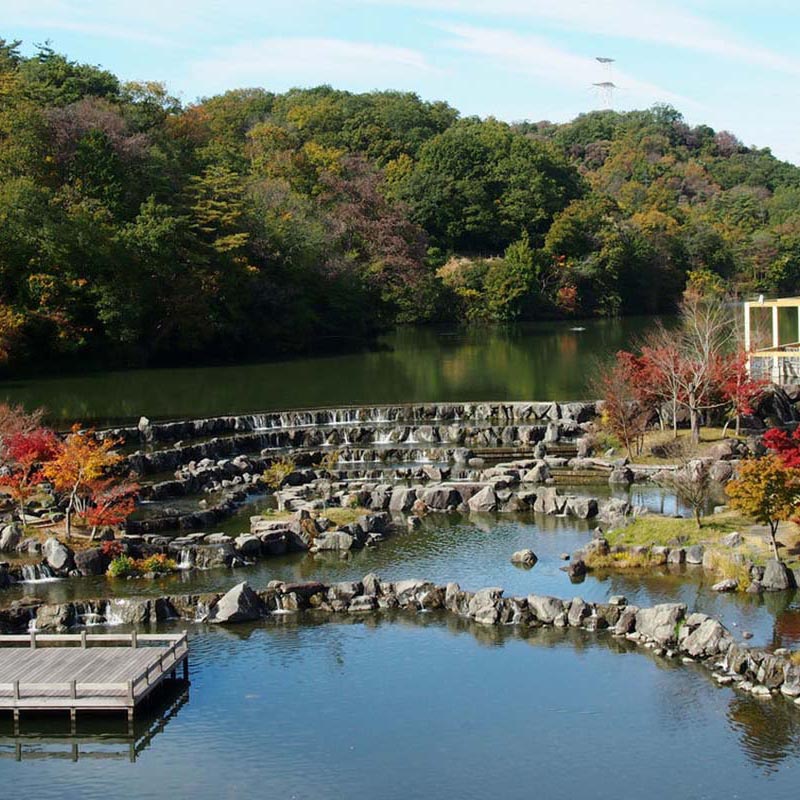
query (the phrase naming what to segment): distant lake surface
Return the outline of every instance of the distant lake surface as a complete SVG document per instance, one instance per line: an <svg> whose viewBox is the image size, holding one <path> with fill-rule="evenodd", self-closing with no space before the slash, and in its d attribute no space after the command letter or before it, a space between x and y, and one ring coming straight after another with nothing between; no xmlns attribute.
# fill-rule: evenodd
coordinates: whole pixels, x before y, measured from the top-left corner
<svg viewBox="0 0 800 800"><path fill-rule="evenodd" d="M622 348L629 347L656 322L651 316L616 319L536 323L507 327L452 328L400 328L381 338L375 351L271 362L167 369L115 370L85 374L12 379L0 383L0 398L30 407L45 406L53 423L113 423L139 419L142 414L154 419L196 417L305 407L443 401L585 399L591 395L591 381L598 363Z"/></svg>

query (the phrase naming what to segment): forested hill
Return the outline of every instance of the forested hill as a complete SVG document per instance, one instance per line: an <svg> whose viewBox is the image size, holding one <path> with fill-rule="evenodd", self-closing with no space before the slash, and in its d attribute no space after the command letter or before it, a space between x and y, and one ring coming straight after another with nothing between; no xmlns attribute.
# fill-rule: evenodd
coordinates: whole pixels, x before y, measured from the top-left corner
<svg viewBox="0 0 800 800"><path fill-rule="evenodd" d="M669 310L683 288L687 271L708 268L744 292L794 292L800 280L800 169L706 126L691 127L669 106L626 113L592 112L564 125L461 118L449 105L398 92L355 94L324 87L277 94L261 89L239 89L183 106L160 84L122 83L106 70L73 62L45 47L30 59L20 56L18 44L0 41L0 351L9 365L55 357L102 358L108 363L226 357L309 350L362 341L394 322L508 320Z"/></svg>

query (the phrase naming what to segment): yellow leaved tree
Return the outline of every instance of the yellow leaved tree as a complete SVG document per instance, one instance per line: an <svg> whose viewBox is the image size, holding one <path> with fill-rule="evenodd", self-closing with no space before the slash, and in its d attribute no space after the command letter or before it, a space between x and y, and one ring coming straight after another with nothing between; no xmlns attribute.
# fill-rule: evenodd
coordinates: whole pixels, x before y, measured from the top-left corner
<svg viewBox="0 0 800 800"><path fill-rule="evenodd" d="M76 510L81 511L86 503L91 499L96 483L113 467L122 461L122 456L113 451L121 442L112 438L99 439L93 430L80 431L80 426L76 424L62 442L53 458L44 465L43 470L44 477L51 482L56 492L67 499L66 518L66 535L69 540L72 530L72 516Z"/></svg>

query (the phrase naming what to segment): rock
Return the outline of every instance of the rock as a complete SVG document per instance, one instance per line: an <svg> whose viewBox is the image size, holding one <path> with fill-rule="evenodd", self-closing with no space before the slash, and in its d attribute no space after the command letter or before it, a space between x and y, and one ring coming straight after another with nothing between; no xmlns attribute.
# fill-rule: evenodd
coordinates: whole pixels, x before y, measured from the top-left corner
<svg viewBox="0 0 800 800"><path fill-rule="evenodd" d="M205 543L214 545L223 544L228 544L233 542L232 537L220 532L209 534L204 537Z"/></svg>
<svg viewBox="0 0 800 800"><path fill-rule="evenodd" d="M626 606L628 601L626 597L622 595L613 595L608 600L609 604L617 606Z"/></svg>
<svg viewBox="0 0 800 800"><path fill-rule="evenodd" d="M110 562L109 558L105 556L100 548L89 548L77 551L74 556L75 567L82 576L96 576L103 575L106 571Z"/></svg>
<svg viewBox="0 0 800 800"><path fill-rule="evenodd" d="M613 629L613 634L620 636L632 634L636 629L636 624L638 609L636 606L626 606L622 611L618 620Z"/></svg>
<svg viewBox="0 0 800 800"><path fill-rule="evenodd" d="M245 581L232 588L215 603L209 611L208 620L213 623L236 623L257 620L263 615L264 608L261 600Z"/></svg>
<svg viewBox="0 0 800 800"><path fill-rule="evenodd" d="M527 567L532 567L537 563L538 559L534 552L530 549L523 549L512 554L511 559L511 563L521 565Z"/></svg>
<svg viewBox="0 0 800 800"><path fill-rule="evenodd" d="M576 558L569 564L560 568L562 571L566 572L570 579L575 582L579 582L583 580L587 573L587 568L585 562L580 558Z"/></svg>
<svg viewBox="0 0 800 800"><path fill-rule="evenodd" d="M742 638L748 640L753 638L753 633L749 631L744 630L743 632L742 630Z"/></svg>
<svg viewBox="0 0 800 800"><path fill-rule="evenodd" d="M566 504L566 513L580 519L587 519L594 518L598 513L598 504L595 498L579 496L569 498Z"/></svg>
<svg viewBox="0 0 800 800"><path fill-rule="evenodd" d="M791 662L784 663L784 679L781 688L781 692L788 697L800 697L800 664L796 664Z"/></svg>
<svg viewBox="0 0 800 800"><path fill-rule="evenodd" d="M0 552L12 552L15 550L22 539L22 528L17 524L9 524L4 527L0 533Z"/></svg>
<svg viewBox="0 0 800 800"><path fill-rule="evenodd" d="M545 462L542 461L537 463L534 467L527 471L522 477L522 483L543 483L551 477L551 473L549 468Z"/></svg>
<svg viewBox="0 0 800 800"><path fill-rule="evenodd" d="M104 614L108 623L113 624L142 625L149 623L151 615L151 602L147 600L138 600L130 598L114 598L109 600L104 610Z"/></svg>
<svg viewBox="0 0 800 800"><path fill-rule="evenodd" d="M719 542L721 546L733 548L740 546L743 541L743 539L740 533L735 531L720 538Z"/></svg>
<svg viewBox="0 0 800 800"><path fill-rule="evenodd" d="M699 565L702 564L705 550L704 545L694 545L686 548L685 559L687 564Z"/></svg>
<svg viewBox="0 0 800 800"><path fill-rule="evenodd" d="M363 590L365 595L373 595L373 596L382 594L382 585L381 580L375 573L370 573L362 579Z"/></svg>
<svg viewBox="0 0 800 800"><path fill-rule="evenodd" d="M427 507L434 510L443 511L451 507L458 507L461 503L461 496L457 490L451 486L442 485L425 489L422 495L422 500Z"/></svg>
<svg viewBox="0 0 800 800"><path fill-rule="evenodd" d="M483 512L493 512L497 510L498 502L497 495L493 486L487 485L470 498L467 504L470 511L478 513Z"/></svg>
<svg viewBox="0 0 800 800"><path fill-rule="evenodd" d="M422 526L422 519L416 515L412 515L407 518L406 522L408 530L411 531L420 529Z"/></svg>
<svg viewBox="0 0 800 800"><path fill-rule="evenodd" d="M612 485L628 485L633 482L633 472L627 467L615 467L609 475L608 483Z"/></svg>
<svg viewBox="0 0 800 800"><path fill-rule="evenodd" d="M662 646L672 645L677 639L677 625L685 616L686 608L685 604L671 603L666 603L639 610L636 616L636 629L640 634Z"/></svg>
<svg viewBox="0 0 800 800"><path fill-rule="evenodd" d="M556 618L564 612L564 603L559 599L554 597L548 596L528 595L527 599L529 608L533 613L538 621L544 624L554 624Z"/></svg>
<svg viewBox="0 0 800 800"><path fill-rule="evenodd" d="M538 492L536 500L534 504L534 510L537 512L552 515L561 514L565 507L567 499L560 496L556 487L548 487Z"/></svg>
<svg viewBox="0 0 800 800"><path fill-rule="evenodd" d="M737 580L730 578L718 582L712 585L711 590L717 592L732 592L738 590L738 584Z"/></svg>
<svg viewBox="0 0 800 800"><path fill-rule="evenodd" d="M498 623L499 613L499 602L504 590L498 588L492 587L481 589L475 593L469 603L468 610L468 615L474 619L477 623L490 625Z"/></svg>
<svg viewBox="0 0 800 800"><path fill-rule="evenodd" d="M685 563L686 557L686 552L684 548L677 547L679 548L671 548L667 555L667 563L674 564L680 564Z"/></svg>
<svg viewBox="0 0 800 800"><path fill-rule="evenodd" d="M347 610L352 613L357 613L370 612L377 608L377 600L375 596L367 595L364 595L353 598L350 602Z"/></svg>
<svg viewBox="0 0 800 800"><path fill-rule="evenodd" d="M389 511L393 513L405 513L411 510L417 498L416 490L413 488L398 486L393 489L389 504Z"/></svg>
<svg viewBox="0 0 800 800"><path fill-rule="evenodd" d="M231 543L215 545L196 545L194 551L194 566L198 569L208 569L226 567L230 566L235 557L235 551Z"/></svg>
<svg viewBox="0 0 800 800"><path fill-rule="evenodd" d="M43 605L38 608L36 612L36 630L58 632L67 632L75 623L75 609L72 603L63 604Z"/></svg>
<svg viewBox="0 0 800 800"><path fill-rule="evenodd" d="M70 548L52 536L44 542L42 553L46 562L55 572L62 574L67 573L75 567L74 554Z"/></svg>
<svg viewBox="0 0 800 800"><path fill-rule="evenodd" d="M568 622L571 627L580 627L585 619L591 615L591 608L582 598L576 597L570 603L567 616Z"/></svg>
<svg viewBox="0 0 800 800"><path fill-rule="evenodd" d="M252 559L260 557L262 550L262 543L261 539L254 535L250 534L242 534L236 538L234 543L237 550L242 557L246 559Z"/></svg>
<svg viewBox="0 0 800 800"><path fill-rule="evenodd" d="M319 551L347 551L353 548L356 540L351 534L343 531L329 531L318 537L314 540L314 546Z"/></svg>
<svg viewBox="0 0 800 800"><path fill-rule="evenodd" d="M359 581L346 581L344 582L339 582L330 586L328 590L328 599L332 601L339 600L348 603L355 597L362 594L363 590L363 584Z"/></svg>
<svg viewBox="0 0 800 800"><path fill-rule="evenodd" d="M705 658L724 654L732 642L732 638L726 628L716 620L707 618L692 632L682 641L682 650L695 658Z"/></svg>
<svg viewBox="0 0 800 800"><path fill-rule="evenodd" d="M775 559L771 559L767 561L763 578L760 582L766 591L778 591L787 590L795 587L794 575L790 569L783 563Z"/></svg>

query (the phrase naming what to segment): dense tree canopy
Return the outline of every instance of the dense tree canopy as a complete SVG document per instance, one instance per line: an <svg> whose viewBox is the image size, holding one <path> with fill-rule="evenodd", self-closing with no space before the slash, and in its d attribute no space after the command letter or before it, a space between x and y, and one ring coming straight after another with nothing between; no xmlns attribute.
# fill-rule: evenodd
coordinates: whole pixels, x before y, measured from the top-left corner
<svg viewBox="0 0 800 800"><path fill-rule="evenodd" d="M13 366L31 358L77 356L136 362L253 355L314 349L363 341L394 322L516 320L563 314L595 315L670 310L681 295L688 271L710 270L743 292L794 292L800 279L800 169L706 126L691 127L669 106L625 113L593 112L561 126L546 122L511 125L492 119L463 118L450 106L401 92L354 94L325 86L277 94L261 89L240 89L184 106L160 83L123 83L103 68L74 62L46 46L23 58L18 43L0 41L0 357Z"/></svg>

